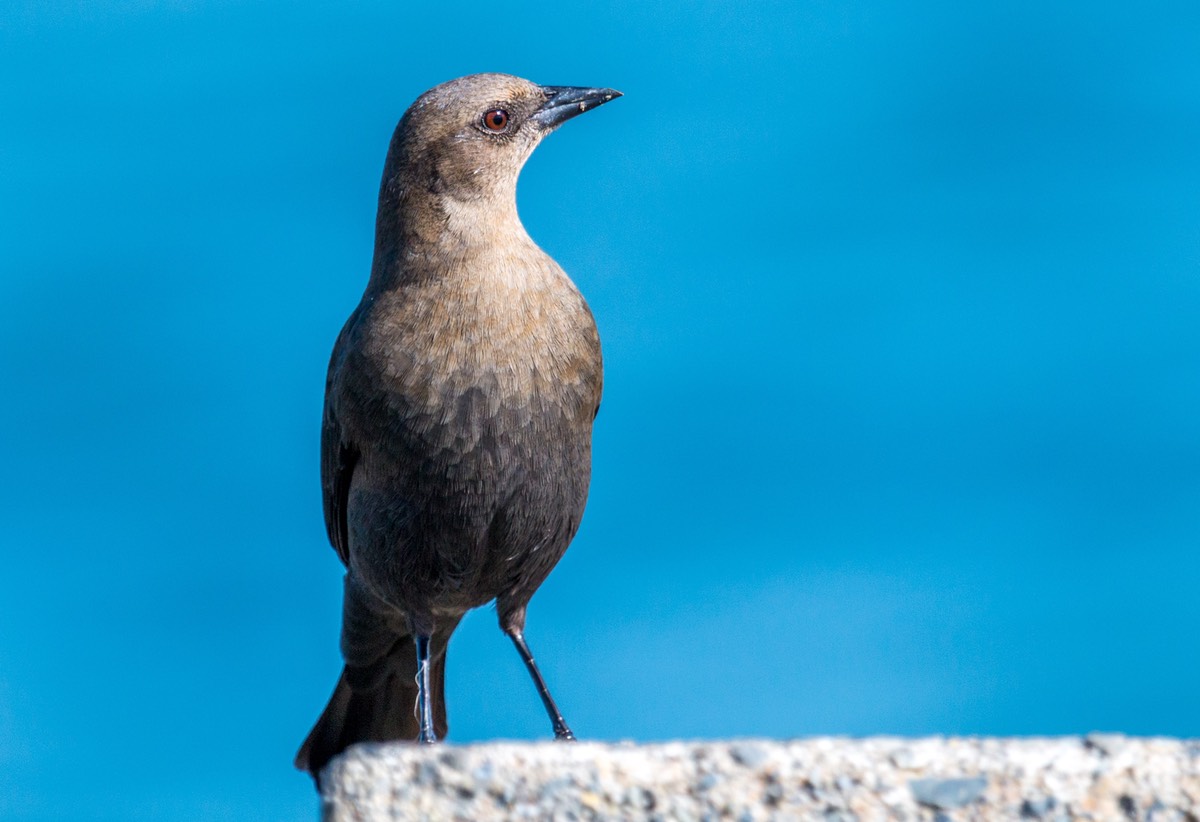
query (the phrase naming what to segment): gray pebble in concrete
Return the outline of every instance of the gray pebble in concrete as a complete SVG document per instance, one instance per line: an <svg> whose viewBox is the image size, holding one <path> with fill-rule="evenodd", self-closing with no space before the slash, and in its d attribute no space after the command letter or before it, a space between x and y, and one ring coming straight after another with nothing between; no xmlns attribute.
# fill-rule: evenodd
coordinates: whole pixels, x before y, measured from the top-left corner
<svg viewBox="0 0 1200 822"><path fill-rule="evenodd" d="M757 768L765 762L769 755L767 749L759 744L744 742L737 742L730 746L730 753L735 761L749 768Z"/></svg>
<svg viewBox="0 0 1200 822"><path fill-rule="evenodd" d="M918 803L931 807L946 810L950 810L970 804L978 799L987 787L987 780L984 776L972 778L955 778L945 779L929 778L912 780L909 784L913 795Z"/></svg>

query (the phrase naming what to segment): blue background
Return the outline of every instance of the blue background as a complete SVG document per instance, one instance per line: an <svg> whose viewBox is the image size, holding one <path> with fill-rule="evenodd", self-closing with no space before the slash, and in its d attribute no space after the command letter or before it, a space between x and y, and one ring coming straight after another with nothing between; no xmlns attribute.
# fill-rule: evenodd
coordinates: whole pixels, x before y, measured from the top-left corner
<svg viewBox="0 0 1200 822"><path fill-rule="evenodd" d="M1196 4L866 3L511 4L6 2L0 11L0 540L0 818L142 820L315 818L312 786L289 762L337 678L340 568L320 521L317 446L324 373L332 341L367 280L378 178L394 121L421 90L462 73L498 69L550 84L613 85L626 97L561 129L535 153L518 197L527 230L574 276L599 318L608 371L589 512L573 548L533 602L527 635L575 731L586 739L885 733L1058 734L1102 729L1141 734L1200 735L1200 8ZM550 729L517 657L485 609L465 621L448 665L452 740L546 737Z"/></svg>

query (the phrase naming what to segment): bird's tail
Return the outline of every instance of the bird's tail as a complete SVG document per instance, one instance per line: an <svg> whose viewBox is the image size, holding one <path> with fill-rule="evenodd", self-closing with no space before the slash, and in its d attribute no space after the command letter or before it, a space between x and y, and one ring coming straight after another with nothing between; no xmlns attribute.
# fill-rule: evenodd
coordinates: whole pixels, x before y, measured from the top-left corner
<svg viewBox="0 0 1200 822"><path fill-rule="evenodd" d="M420 732L415 710L417 698L415 644L411 637L404 637L394 645L385 658L368 669L344 668L328 704L296 755L295 767L310 773L319 786L321 772L329 761L354 743L368 741L415 740ZM435 731L443 739L448 729L444 693L445 657L444 645L441 653L431 660L430 683Z"/></svg>

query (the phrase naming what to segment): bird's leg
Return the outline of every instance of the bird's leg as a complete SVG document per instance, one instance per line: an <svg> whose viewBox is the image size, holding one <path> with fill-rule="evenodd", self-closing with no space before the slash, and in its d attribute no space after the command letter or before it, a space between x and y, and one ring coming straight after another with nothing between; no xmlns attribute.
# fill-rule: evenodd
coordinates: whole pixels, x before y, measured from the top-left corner
<svg viewBox="0 0 1200 822"><path fill-rule="evenodd" d="M523 636L523 632L517 628L505 628L505 632L511 639L521 656L534 682L540 697L553 726L554 734L556 739L566 741L575 741L575 736L567 725L548 689L544 679Z"/></svg>
<svg viewBox="0 0 1200 822"><path fill-rule="evenodd" d="M414 637L417 655L417 671L416 682L418 689L416 710L419 727L418 743L434 743L438 741L433 725L433 713L430 677L430 636L426 634L419 634Z"/></svg>

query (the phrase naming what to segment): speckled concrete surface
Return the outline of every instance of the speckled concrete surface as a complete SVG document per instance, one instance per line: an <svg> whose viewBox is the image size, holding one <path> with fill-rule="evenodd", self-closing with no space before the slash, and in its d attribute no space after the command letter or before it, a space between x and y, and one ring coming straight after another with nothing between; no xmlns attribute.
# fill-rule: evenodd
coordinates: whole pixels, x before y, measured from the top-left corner
<svg viewBox="0 0 1200 822"><path fill-rule="evenodd" d="M856 820L1139 820L1200 822L1200 741L1096 734L1083 738L817 738L786 742L767 740L649 744L551 743L502 743L468 746L360 745L334 761L326 772L323 812L329 822L380 820L677 820L822 820L829 822Z"/></svg>

